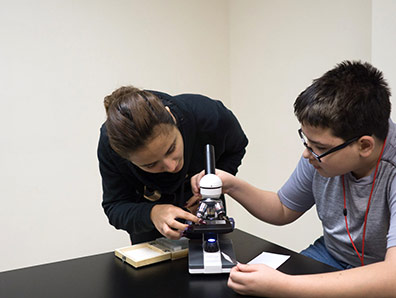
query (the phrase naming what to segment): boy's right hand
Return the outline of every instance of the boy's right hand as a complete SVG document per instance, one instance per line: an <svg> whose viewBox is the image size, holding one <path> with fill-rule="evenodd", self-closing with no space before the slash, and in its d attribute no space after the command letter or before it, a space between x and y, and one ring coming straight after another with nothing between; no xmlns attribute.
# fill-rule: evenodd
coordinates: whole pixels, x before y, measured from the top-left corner
<svg viewBox="0 0 396 298"><path fill-rule="evenodd" d="M233 184L232 179L236 177L229 173L222 170L216 169L215 172L216 175L219 176L222 181L222 192L226 194L227 193L228 193ZM191 178L191 188L194 195L195 196L200 196L200 187L199 183L202 178L205 174L205 173L206 172L202 171L201 172L195 175Z"/></svg>

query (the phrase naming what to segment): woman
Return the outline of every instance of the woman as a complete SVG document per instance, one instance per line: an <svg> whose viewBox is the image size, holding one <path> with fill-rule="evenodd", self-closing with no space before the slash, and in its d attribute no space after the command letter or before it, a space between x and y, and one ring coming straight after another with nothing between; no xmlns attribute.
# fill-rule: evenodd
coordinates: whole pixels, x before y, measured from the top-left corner
<svg viewBox="0 0 396 298"><path fill-rule="evenodd" d="M102 125L98 149L98 157L103 189L103 200L102 205L110 223L118 229L126 230L130 235L133 244L149 241L162 236L172 239L178 239L187 226L184 221L198 222L198 218L191 212L199 199L191 192L190 178L204 169L204 146L209 143L215 146L216 167L235 174L245 152L248 141L235 116L220 102L201 95L185 94L174 96L155 91L146 91L130 86L118 88L110 95L105 97L104 103L108 120Z"/></svg>

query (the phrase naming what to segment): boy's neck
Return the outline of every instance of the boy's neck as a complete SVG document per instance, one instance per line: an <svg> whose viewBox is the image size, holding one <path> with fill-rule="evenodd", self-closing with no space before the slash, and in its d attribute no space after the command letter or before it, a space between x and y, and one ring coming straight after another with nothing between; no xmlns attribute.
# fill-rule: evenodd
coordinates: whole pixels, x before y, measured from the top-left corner
<svg viewBox="0 0 396 298"><path fill-rule="evenodd" d="M375 169L379 158L381 153L384 142L382 141L377 143L371 155L363 160L362 161L362 166L354 171L352 171L352 175L357 179L358 179L371 175L371 174Z"/></svg>

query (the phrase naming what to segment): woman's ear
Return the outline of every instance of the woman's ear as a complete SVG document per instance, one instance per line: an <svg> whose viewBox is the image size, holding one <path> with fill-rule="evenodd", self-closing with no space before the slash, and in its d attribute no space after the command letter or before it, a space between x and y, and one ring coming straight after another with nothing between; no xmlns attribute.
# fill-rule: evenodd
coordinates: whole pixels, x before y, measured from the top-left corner
<svg viewBox="0 0 396 298"><path fill-rule="evenodd" d="M359 151L362 157L367 157L373 153L375 146L378 141L379 140L375 139L371 136L362 136L358 141Z"/></svg>
<svg viewBox="0 0 396 298"><path fill-rule="evenodd" d="M167 106L165 106L165 108L172 117L173 120L176 125L176 122L177 124L176 119L170 110L171 109Z"/></svg>

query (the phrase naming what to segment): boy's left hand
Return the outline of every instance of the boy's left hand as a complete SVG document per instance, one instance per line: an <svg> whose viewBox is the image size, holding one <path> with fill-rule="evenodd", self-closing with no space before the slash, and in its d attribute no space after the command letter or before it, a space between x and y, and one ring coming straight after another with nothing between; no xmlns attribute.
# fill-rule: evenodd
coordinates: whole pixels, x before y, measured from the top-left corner
<svg viewBox="0 0 396 298"><path fill-rule="evenodd" d="M272 292L271 289L280 290L275 288L279 285L279 281L286 275L266 265L262 264L254 264L250 265L244 264L238 264L232 268L228 281L228 286L236 292L243 295L263 296L267 296L271 297L276 292Z"/></svg>

